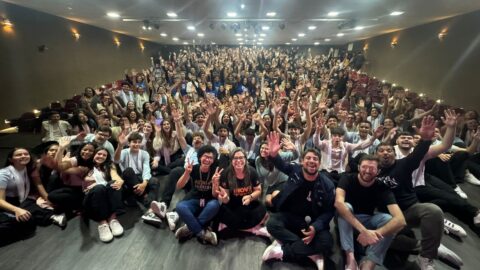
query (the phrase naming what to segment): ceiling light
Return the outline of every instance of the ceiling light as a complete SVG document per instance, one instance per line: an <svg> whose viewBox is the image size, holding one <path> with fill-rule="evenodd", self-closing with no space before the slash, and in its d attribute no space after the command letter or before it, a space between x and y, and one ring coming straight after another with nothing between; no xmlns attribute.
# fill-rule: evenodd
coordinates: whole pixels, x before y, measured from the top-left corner
<svg viewBox="0 0 480 270"><path fill-rule="evenodd" d="M266 35L267 34L263 33L258 34L262 37L266 37Z"/></svg>
<svg viewBox="0 0 480 270"><path fill-rule="evenodd" d="M270 29L270 27L268 26L262 26L262 30L266 30L265 31Z"/></svg>
<svg viewBox="0 0 480 270"><path fill-rule="evenodd" d="M362 26L357 26L353 29L356 30L362 30L365 28Z"/></svg>
<svg viewBox="0 0 480 270"><path fill-rule="evenodd" d="M244 39L242 38L237 38L237 41L242 41Z"/></svg>
<svg viewBox="0 0 480 270"><path fill-rule="evenodd" d="M330 17L334 17L338 16L339 13L337 12L331 11L333 12L330 12L326 15Z"/></svg>
<svg viewBox="0 0 480 270"><path fill-rule="evenodd" d="M248 34L243 35L246 37L248 37Z"/></svg>
<svg viewBox="0 0 480 270"><path fill-rule="evenodd" d="M297 41L297 39L295 38L290 39L293 41Z"/></svg>
<svg viewBox="0 0 480 270"><path fill-rule="evenodd" d="M215 42L211 42L212 46L213 45L217 44Z"/></svg>
<svg viewBox="0 0 480 270"><path fill-rule="evenodd" d="M246 28L243 30L246 32L249 30Z"/></svg>
<svg viewBox="0 0 480 270"><path fill-rule="evenodd" d="M195 27L191 25L186 27L188 28L186 29L193 31L195 30Z"/></svg>
<svg viewBox="0 0 480 270"><path fill-rule="evenodd" d="M263 38L259 38L258 41L264 41L264 39Z"/></svg>
<svg viewBox="0 0 480 270"><path fill-rule="evenodd" d="M404 12L402 11L394 11L389 14L392 16L398 16L404 14Z"/></svg>
<svg viewBox="0 0 480 270"><path fill-rule="evenodd" d="M327 42L331 41L331 39L329 38L325 38L324 41Z"/></svg>
<svg viewBox="0 0 480 270"><path fill-rule="evenodd" d="M237 33L236 35L235 33L235 36L240 37L243 35L241 33Z"/></svg>
<svg viewBox="0 0 480 270"><path fill-rule="evenodd" d="M240 41L239 45L243 45L245 43L241 42Z"/></svg>
<svg viewBox="0 0 480 270"><path fill-rule="evenodd" d="M173 37L172 39L173 41L177 41L180 40L176 37Z"/></svg>
<svg viewBox="0 0 480 270"><path fill-rule="evenodd" d="M173 12L168 12L167 15L169 17L173 17L173 18L177 17L177 14Z"/></svg>
<svg viewBox="0 0 480 270"><path fill-rule="evenodd" d="M288 42L284 44L289 45L292 44Z"/></svg>
<svg viewBox="0 0 480 270"><path fill-rule="evenodd" d="M197 36L200 37L204 37L204 33L198 33Z"/></svg>
<svg viewBox="0 0 480 270"><path fill-rule="evenodd" d="M162 32L161 34L160 32L160 36L165 37L167 36L167 34Z"/></svg>
<svg viewBox="0 0 480 270"><path fill-rule="evenodd" d="M188 42L183 42L183 45L188 45Z"/></svg>
<svg viewBox="0 0 480 270"><path fill-rule="evenodd" d="M314 42L314 45L319 45L321 43L319 42Z"/></svg>
<svg viewBox="0 0 480 270"><path fill-rule="evenodd" d="M240 7L242 8L240 9L242 9L246 8L245 7L244 3L243 5L242 3Z"/></svg>
<svg viewBox="0 0 480 270"><path fill-rule="evenodd" d="M269 12L267 13L266 14L267 17L272 17L276 16L276 12Z"/></svg>
<svg viewBox="0 0 480 270"><path fill-rule="evenodd" d="M344 33L339 33L338 32L337 37L343 37L344 35Z"/></svg>
<svg viewBox="0 0 480 270"><path fill-rule="evenodd" d="M143 25L142 28L143 30L147 30L147 26Z"/></svg>
<svg viewBox="0 0 480 270"><path fill-rule="evenodd" d="M313 26L309 26L308 29L309 30L314 30L318 27L311 25Z"/></svg>
<svg viewBox="0 0 480 270"><path fill-rule="evenodd" d="M116 12L108 12L106 15L111 18L120 18L120 15Z"/></svg>
<svg viewBox="0 0 480 270"><path fill-rule="evenodd" d="M257 42L257 45L262 45L262 43L261 42Z"/></svg>
<svg viewBox="0 0 480 270"><path fill-rule="evenodd" d="M237 15L237 13L233 12L227 12L227 16L230 17L236 17Z"/></svg>
<svg viewBox="0 0 480 270"><path fill-rule="evenodd" d="M305 33L299 33L298 36L301 37L305 37Z"/></svg>

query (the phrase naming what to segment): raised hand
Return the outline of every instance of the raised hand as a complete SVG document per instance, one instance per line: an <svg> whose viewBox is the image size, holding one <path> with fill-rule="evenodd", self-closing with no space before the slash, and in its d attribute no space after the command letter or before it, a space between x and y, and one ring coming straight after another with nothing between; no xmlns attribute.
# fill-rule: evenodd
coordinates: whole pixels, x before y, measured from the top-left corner
<svg viewBox="0 0 480 270"><path fill-rule="evenodd" d="M193 162L190 161L190 159L187 159L186 162L185 172L189 174L191 174L191 173L193 169Z"/></svg>
<svg viewBox="0 0 480 270"><path fill-rule="evenodd" d="M124 131L120 132L119 136L118 137L118 144L122 146L128 145L127 144L128 142L127 137L127 136Z"/></svg>
<svg viewBox="0 0 480 270"><path fill-rule="evenodd" d="M290 139L286 138L282 138L281 141L281 145L282 145L284 150L291 151L295 150L296 148L296 147Z"/></svg>
<svg viewBox="0 0 480 270"><path fill-rule="evenodd" d="M271 157L275 157L278 153L278 152L281 148L280 141L280 136L277 131L276 133L275 131L273 132L269 132L271 133L267 135L267 139L270 155Z"/></svg>
<svg viewBox="0 0 480 270"><path fill-rule="evenodd" d="M175 122L180 120L181 118L181 116L178 110L179 109L172 109L171 112L172 117Z"/></svg>
<svg viewBox="0 0 480 270"><path fill-rule="evenodd" d="M213 181L214 185L219 186L220 182L220 178L221 174L223 171L223 169L221 169L218 167L217 167L213 176L212 177L212 183Z"/></svg>
<svg viewBox="0 0 480 270"><path fill-rule="evenodd" d="M432 140L435 134L435 121L433 117L433 116L428 115L430 116L425 116L422 120L421 127L419 130L419 134L423 140Z"/></svg>
<svg viewBox="0 0 480 270"><path fill-rule="evenodd" d="M66 136L65 137L61 137L58 142L59 142L59 147L64 149L70 144L72 139L70 138L72 137Z"/></svg>
<svg viewBox="0 0 480 270"><path fill-rule="evenodd" d="M381 137L383 135L384 131L384 127L385 126L381 125L377 127L373 134L373 138L374 137L377 139Z"/></svg>
<svg viewBox="0 0 480 270"><path fill-rule="evenodd" d="M444 112L444 117L441 117L441 118L443 122L447 127L454 128L456 127L456 124L457 116L454 111L450 109L446 109Z"/></svg>

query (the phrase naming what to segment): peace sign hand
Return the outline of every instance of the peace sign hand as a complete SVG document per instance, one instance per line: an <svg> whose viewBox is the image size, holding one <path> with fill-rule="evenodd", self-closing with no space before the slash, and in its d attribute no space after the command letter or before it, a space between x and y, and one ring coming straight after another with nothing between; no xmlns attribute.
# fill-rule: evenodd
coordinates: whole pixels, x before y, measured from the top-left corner
<svg viewBox="0 0 480 270"><path fill-rule="evenodd" d="M190 173L192 172L193 168L193 162L190 161L190 159L187 159L186 162L185 173L191 174Z"/></svg>

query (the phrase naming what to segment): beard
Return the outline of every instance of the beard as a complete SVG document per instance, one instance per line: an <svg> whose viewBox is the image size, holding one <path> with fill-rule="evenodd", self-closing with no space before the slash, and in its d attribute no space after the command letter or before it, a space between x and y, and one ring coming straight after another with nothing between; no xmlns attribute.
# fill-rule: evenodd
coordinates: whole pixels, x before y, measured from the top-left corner
<svg viewBox="0 0 480 270"><path fill-rule="evenodd" d="M310 176L314 176L318 173L318 169L316 170L312 173L308 171L308 168L302 168L303 172Z"/></svg>

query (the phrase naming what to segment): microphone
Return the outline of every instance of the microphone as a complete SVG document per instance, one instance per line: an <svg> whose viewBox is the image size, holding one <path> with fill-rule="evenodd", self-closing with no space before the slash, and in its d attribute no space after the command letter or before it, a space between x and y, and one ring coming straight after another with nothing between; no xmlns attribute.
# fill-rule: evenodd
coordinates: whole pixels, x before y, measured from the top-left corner
<svg viewBox="0 0 480 270"><path fill-rule="evenodd" d="M306 216L305 218L306 228L305 226L305 231L309 232L307 231L309 231L310 224L312 220L310 216Z"/></svg>

